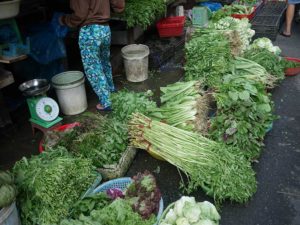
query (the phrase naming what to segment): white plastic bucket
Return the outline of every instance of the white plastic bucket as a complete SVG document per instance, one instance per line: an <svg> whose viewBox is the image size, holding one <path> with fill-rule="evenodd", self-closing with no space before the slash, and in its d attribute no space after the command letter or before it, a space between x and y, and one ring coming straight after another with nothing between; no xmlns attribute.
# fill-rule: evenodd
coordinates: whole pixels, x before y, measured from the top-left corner
<svg viewBox="0 0 300 225"><path fill-rule="evenodd" d="M141 82L147 79L148 77L148 61L150 51L149 50L148 46L139 44L140 45L134 44L130 45L128 45L122 48L121 50L124 61L124 64L127 80L133 82Z"/></svg>
<svg viewBox="0 0 300 225"><path fill-rule="evenodd" d="M21 223L19 217L19 216L15 202L8 207L2 208L0 211L0 225L21 225Z"/></svg>
<svg viewBox="0 0 300 225"><path fill-rule="evenodd" d="M8 0L10 1L6 1L0 2L0 19L5 19L12 18L18 15L20 7L20 1L22 0Z"/></svg>
<svg viewBox="0 0 300 225"><path fill-rule="evenodd" d="M87 100L85 86L84 82L85 82L84 74L79 71L67 71L69 72L64 72L54 76L52 79L52 84L55 89L58 98L59 104L63 114L68 115L75 115L79 114L83 112L87 109Z"/></svg>

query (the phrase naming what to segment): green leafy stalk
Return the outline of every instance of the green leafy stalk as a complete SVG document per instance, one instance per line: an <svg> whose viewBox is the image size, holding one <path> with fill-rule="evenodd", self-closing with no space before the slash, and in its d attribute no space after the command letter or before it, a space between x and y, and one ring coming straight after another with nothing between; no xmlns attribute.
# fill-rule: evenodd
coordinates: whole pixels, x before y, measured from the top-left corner
<svg viewBox="0 0 300 225"><path fill-rule="evenodd" d="M209 195L213 197L218 203L222 202L226 199L239 202L246 202L256 192L256 187L255 174L251 167L251 164L246 160L241 152L234 148L208 139L198 134L180 129L157 121L153 121L149 118L141 114L135 114L129 124L129 131L131 139L131 144L136 147L150 151L162 157L170 163L174 165L188 175L189 179L188 186L186 190L190 192L200 187Z"/></svg>

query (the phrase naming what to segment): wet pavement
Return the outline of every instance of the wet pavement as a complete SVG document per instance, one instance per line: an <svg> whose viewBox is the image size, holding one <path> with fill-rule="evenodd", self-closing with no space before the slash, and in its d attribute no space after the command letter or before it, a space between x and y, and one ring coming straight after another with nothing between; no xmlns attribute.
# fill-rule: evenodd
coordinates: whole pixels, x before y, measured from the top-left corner
<svg viewBox="0 0 300 225"><path fill-rule="evenodd" d="M225 202L222 208L221 214L222 218L221 225L300 225L300 114L300 76L294 77L287 77L280 86L275 88L272 93L275 106L276 114L281 117L274 122L273 128L265 138L265 148L258 162L253 165L257 174L258 188L257 192L249 202L243 205ZM28 110L25 106L13 113L13 117L14 125L4 130L0 130L1 134L0 143L1 148L0 153L0 168L10 168L14 162L24 156L29 156L32 154L38 154L38 143L42 136L39 132L33 137L31 133L31 129L27 119L29 116ZM172 202L177 200L182 194L179 189L180 177L177 169L168 163L154 159L141 149L138 153L127 174L129 176L135 175L138 172L146 170L152 171L156 175L159 186L162 192L165 206ZM137 84L127 82L123 75L115 78L117 88L127 87L129 90L142 91L150 89L154 91L158 97L159 87L175 82L181 79L184 71L180 68L180 64L177 60L164 67L160 73L154 72L150 72L150 78L145 82ZM298 24L295 33L290 39L278 36L276 43L282 48L284 55L294 57L300 57L300 29ZM95 105L97 101L91 90L88 90L89 111L95 111ZM200 201L207 200L213 201L200 190L192 194Z"/></svg>

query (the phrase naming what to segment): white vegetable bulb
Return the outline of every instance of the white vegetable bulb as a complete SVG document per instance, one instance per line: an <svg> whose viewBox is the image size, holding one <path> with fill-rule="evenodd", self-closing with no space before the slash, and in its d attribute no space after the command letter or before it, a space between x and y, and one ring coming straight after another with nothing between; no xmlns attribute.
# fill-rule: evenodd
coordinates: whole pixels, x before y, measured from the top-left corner
<svg viewBox="0 0 300 225"><path fill-rule="evenodd" d="M185 218L187 218L190 223L194 223L198 221L200 218L201 210L199 205L198 204L194 204L189 202L186 202L183 208L183 214Z"/></svg>
<svg viewBox="0 0 300 225"><path fill-rule="evenodd" d="M173 224L176 222L177 217L173 209L170 209L166 215L165 217L165 221L168 223Z"/></svg>
<svg viewBox="0 0 300 225"><path fill-rule="evenodd" d="M176 225L191 225L186 218L182 217L180 219L179 217L176 221Z"/></svg>
<svg viewBox="0 0 300 225"><path fill-rule="evenodd" d="M201 211L201 213L200 217L203 219L207 219L217 221L219 221L221 218L217 210L213 204L207 201L203 201L205 202L198 203L200 207Z"/></svg>
<svg viewBox="0 0 300 225"><path fill-rule="evenodd" d="M215 222L208 219L203 219L205 220L201 220L196 223L192 224L193 225L217 225L217 223L215 223Z"/></svg>
<svg viewBox="0 0 300 225"><path fill-rule="evenodd" d="M181 197L181 199L175 202L174 210L177 216L182 217L183 215L183 209L185 202L189 202L195 204L196 204L195 198L194 197L190 197L185 196Z"/></svg>

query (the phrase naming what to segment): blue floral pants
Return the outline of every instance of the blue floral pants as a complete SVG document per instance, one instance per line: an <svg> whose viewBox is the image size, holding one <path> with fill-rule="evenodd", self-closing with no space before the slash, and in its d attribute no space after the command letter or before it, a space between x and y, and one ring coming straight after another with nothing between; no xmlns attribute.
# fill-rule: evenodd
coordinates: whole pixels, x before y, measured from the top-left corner
<svg viewBox="0 0 300 225"><path fill-rule="evenodd" d="M111 34L110 27L101 25L94 24L85 26L80 29L79 40L79 45L81 53L81 56L85 72L86 75L94 91L97 95L99 99L100 103L103 107L111 107L110 96L110 92L114 91L114 86L112 76L112 71L110 61L110 50Z"/></svg>

